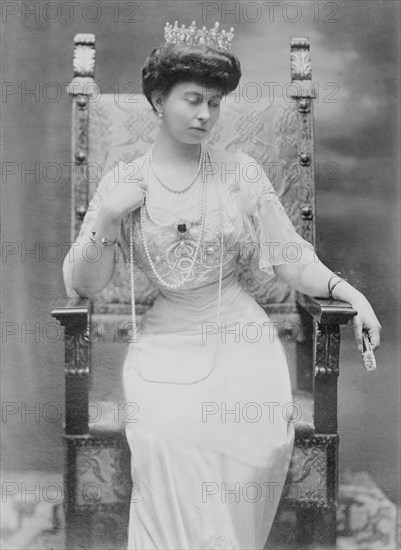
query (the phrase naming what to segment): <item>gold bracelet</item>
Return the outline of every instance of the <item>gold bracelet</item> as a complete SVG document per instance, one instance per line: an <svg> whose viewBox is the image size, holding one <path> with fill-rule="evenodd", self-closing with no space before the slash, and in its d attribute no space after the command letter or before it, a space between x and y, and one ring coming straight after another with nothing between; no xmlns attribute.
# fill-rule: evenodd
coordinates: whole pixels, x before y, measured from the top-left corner
<svg viewBox="0 0 401 550"><path fill-rule="evenodd" d="M103 237L99 239L101 240L100 241L104 246L109 247L113 246L117 243L118 239L116 238L113 240L112 241L107 239L104 237ZM89 237L90 238L92 242L96 243L97 242L96 238L97 232L96 230L91 230Z"/></svg>

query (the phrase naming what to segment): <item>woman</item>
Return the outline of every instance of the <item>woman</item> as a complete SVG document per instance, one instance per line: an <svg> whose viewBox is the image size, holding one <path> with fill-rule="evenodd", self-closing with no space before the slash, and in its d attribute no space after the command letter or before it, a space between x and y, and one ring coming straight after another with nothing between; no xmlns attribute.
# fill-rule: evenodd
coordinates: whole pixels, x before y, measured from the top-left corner
<svg viewBox="0 0 401 550"><path fill-rule="evenodd" d="M143 90L161 124L156 142L148 153L136 161L140 173L134 183L124 176L133 170L122 164L103 178L89 207L75 247L74 264L65 262L65 283L87 298L103 289L112 277L118 245L130 265L132 297L134 293L133 263L140 266L161 291L137 335L137 341L130 344L124 366L123 379L126 401L138 404L138 422L126 423L126 433L132 454L132 476L134 487L131 504L128 549L198 549L202 548L263 549L269 533L285 481L294 442L294 431L287 405L292 403L291 385L284 352L278 337L247 338L241 329L246 326L269 327L269 317L241 287L234 273L239 254L230 253L239 242L258 243L258 264L269 280L275 274L298 291L313 296L330 296L350 303L359 313L353 320L357 345L361 346L362 328L368 330L373 349L378 348L381 327L368 301L360 292L334 274L318 260L312 246L297 234L262 169L249 155L209 149L201 145L218 119L221 99L237 87L241 74L239 61L229 50L232 34L196 31L194 26L179 31L166 26L166 42L151 53L142 70ZM97 263L85 261L84 249L93 241L103 251ZM287 243L297 246L299 260L295 263L286 257ZM265 411L263 419L255 416L257 410Z"/></svg>

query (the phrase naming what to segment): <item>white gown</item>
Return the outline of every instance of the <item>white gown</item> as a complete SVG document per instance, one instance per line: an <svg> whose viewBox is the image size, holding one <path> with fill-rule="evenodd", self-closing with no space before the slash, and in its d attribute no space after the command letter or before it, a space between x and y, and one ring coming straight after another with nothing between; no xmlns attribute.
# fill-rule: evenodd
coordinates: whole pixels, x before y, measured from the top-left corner
<svg viewBox="0 0 401 550"><path fill-rule="evenodd" d="M135 261L160 288L160 293L145 318L136 346L130 343L123 370L123 384L126 402L137 404L136 422L126 424L126 435L130 447L133 488L130 512L128 550L164 549L263 549L278 506L291 457L294 440L294 428L291 420L292 394L289 374L283 347L266 313L239 284L235 272L239 254L258 245L256 260L268 279L275 275L272 266L287 262L308 263L317 259L313 247L297 234L264 172L251 157L239 151L233 159L240 164L240 171L221 177L217 172L208 184L205 242L219 251L219 215L217 189L223 201L224 225L224 246L228 253L224 256L219 333L216 321L220 254L208 252L196 262L190 278L179 289L169 290L159 284L149 265L139 232L139 209L134 216ZM188 273L188 258L176 252L180 239L175 222L181 216L196 218L198 205L196 186L179 197L165 192L160 201L153 200L150 188L148 203L154 218L172 223L170 227L160 228L145 217L144 232L149 251L159 273L169 282L177 282ZM84 221L82 232L88 231L105 196L116 184L116 178L110 173L101 181ZM128 251L128 217L123 222L120 243L122 249ZM196 226L190 229L189 253L194 250L200 228ZM71 289L71 269L65 264L66 287ZM216 366L210 374L216 341L218 341Z"/></svg>

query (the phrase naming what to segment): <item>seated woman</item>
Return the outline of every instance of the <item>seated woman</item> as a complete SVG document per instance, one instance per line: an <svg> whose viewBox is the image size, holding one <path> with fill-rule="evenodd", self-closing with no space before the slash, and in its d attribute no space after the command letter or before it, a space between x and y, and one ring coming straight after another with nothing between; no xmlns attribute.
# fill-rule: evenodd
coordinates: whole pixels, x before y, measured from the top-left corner
<svg viewBox="0 0 401 550"><path fill-rule="evenodd" d="M222 98L237 87L241 74L240 63L230 50L232 34L198 31L193 26L180 32L167 26L164 44L153 50L143 66L143 91L161 122L156 142L145 155L137 160L138 174L134 182L128 176L133 168L122 164L104 176L91 202L75 246L74 263L64 262L65 284L87 298L102 290L111 279L119 246L130 269L134 323L135 317L133 265L138 264L161 291L137 334L137 341L130 342L122 374L126 401L138 404L137 422L126 424L126 434L132 454L131 464L134 487L131 504L128 549L263 549L270 530L284 485L294 443L294 429L291 416L281 412L293 399L284 349L278 337L246 338L241 328L251 323L262 329L270 324L268 315L240 285L234 273L241 252L236 243L257 243L259 252L258 261L268 280L276 275L297 290L311 296L330 296L350 303L359 312L353 321L357 345L361 345L362 329L367 330L374 349L379 346L380 325L366 297L319 262L312 246L295 231L262 167L243 152L230 153L202 145L218 119ZM93 240L103 251L97 262L85 261L85 249ZM251 403L266 411L266 420L255 419L249 407ZM297 261L287 257L289 243L297 250Z"/></svg>

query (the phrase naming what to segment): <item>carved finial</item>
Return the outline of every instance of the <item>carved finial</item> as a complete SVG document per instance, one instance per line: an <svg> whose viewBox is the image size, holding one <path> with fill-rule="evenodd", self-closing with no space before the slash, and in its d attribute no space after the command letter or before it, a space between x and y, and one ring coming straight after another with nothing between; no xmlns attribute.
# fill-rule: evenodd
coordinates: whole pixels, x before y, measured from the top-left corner
<svg viewBox="0 0 401 550"><path fill-rule="evenodd" d="M292 38L290 43L291 47L291 50L299 48L306 49L310 50L310 42L309 38L305 37L295 37L293 38Z"/></svg>
<svg viewBox="0 0 401 550"><path fill-rule="evenodd" d="M78 33L80 34L76 34L74 38L74 42L76 45L81 44L89 45L94 47L95 43L95 34L89 33Z"/></svg>
<svg viewBox="0 0 401 550"><path fill-rule="evenodd" d="M95 61L95 34L77 34L74 38L75 47L74 52L74 58L73 62L74 74L75 77L94 77Z"/></svg>
<svg viewBox="0 0 401 550"><path fill-rule="evenodd" d="M311 80L311 67L310 44L309 38L304 37L299 38L292 38L290 43L291 47L291 76L292 80Z"/></svg>

